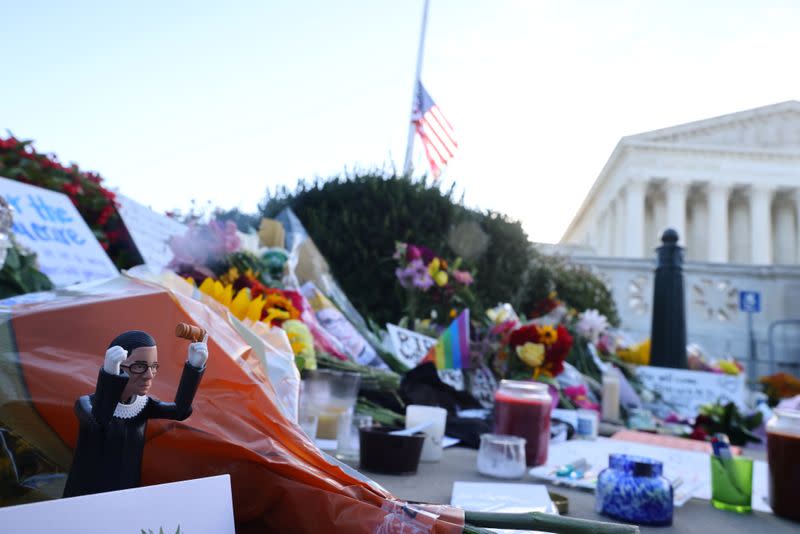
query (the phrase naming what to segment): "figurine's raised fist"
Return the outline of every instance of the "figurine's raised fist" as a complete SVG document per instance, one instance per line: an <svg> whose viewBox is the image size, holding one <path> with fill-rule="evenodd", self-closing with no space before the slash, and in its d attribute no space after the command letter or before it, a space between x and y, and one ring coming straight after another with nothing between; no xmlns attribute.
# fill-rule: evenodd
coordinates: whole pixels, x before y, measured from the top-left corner
<svg viewBox="0 0 800 534"><path fill-rule="evenodd" d="M127 359L128 355L126 350L119 346L116 345L109 348L106 352L103 366L105 371L110 374L119 375L120 373L120 364Z"/></svg>
<svg viewBox="0 0 800 534"><path fill-rule="evenodd" d="M203 368L208 358L208 352L207 341L208 335L206 334L201 342L190 343L188 350L188 362L194 367L199 369Z"/></svg>

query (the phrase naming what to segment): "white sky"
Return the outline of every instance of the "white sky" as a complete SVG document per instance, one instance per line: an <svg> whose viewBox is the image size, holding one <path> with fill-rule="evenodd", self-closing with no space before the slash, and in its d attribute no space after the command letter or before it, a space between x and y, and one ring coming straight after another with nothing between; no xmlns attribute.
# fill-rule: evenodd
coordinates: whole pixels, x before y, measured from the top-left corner
<svg viewBox="0 0 800 534"><path fill-rule="evenodd" d="M254 212L266 189L348 169L392 166L402 169L423 0L258 1L78 2L0 0L4 47L0 57L0 129L36 141L36 148L101 173L113 188L158 210L189 207L190 200ZM534 241L557 242L621 136L799 98L800 1L612 1L432 0L422 81L455 128L462 148L445 175L445 185L454 180L470 206L500 211L521 220Z"/></svg>

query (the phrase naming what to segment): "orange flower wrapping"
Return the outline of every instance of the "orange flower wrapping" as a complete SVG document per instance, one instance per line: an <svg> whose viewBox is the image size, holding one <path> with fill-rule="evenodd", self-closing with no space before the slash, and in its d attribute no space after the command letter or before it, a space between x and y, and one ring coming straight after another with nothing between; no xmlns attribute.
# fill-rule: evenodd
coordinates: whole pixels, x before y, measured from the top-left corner
<svg viewBox="0 0 800 534"><path fill-rule="evenodd" d="M176 336L182 338L195 342L202 341L206 334L206 331L202 328L184 323L179 323L176 327L175 332Z"/></svg>

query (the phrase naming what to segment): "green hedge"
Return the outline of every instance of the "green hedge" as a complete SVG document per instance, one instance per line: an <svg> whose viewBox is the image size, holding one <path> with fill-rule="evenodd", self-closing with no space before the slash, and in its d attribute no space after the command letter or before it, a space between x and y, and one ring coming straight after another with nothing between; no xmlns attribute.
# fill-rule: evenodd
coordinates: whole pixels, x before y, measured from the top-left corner
<svg viewBox="0 0 800 534"><path fill-rule="evenodd" d="M328 261L333 273L348 296L361 313L374 319L380 324L399 321L406 305L405 296L394 275L395 265L392 255L396 240L426 246L446 257L463 256L466 268L477 268L475 291L478 302L475 313L502 302L509 302L522 313L529 313L536 301L555 289L562 298L577 308L597 308L615 322L617 315L610 294L602 282L587 270L541 254L534 250L520 223L496 212L468 209L454 194L453 188L444 191L424 178L418 180L377 172L300 183L294 191L283 188L267 196L260 209L263 216L272 218L285 207L291 207Z"/></svg>

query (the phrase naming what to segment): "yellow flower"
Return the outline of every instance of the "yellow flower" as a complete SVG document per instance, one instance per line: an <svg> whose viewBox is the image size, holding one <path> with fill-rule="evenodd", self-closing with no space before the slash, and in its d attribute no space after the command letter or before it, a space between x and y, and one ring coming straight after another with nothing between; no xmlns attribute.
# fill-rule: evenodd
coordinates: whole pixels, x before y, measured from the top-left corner
<svg viewBox="0 0 800 534"><path fill-rule="evenodd" d="M430 276L434 277L435 276L437 272L439 272L441 264L439 257L435 258L429 263L428 267L428 271L430 275Z"/></svg>
<svg viewBox="0 0 800 534"><path fill-rule="evenodd" d="M260 320L265 301L262 295L259 295L258 297L250 302L247 310L246 317L252 321L256 322Z"/></svg>
<svg viewBox="0 0 800 534"><path fill-rule="evenodd" d="M317 368L314 346L313 345L313 338L307 326L302 321L292 319L284 321L281 328L286 332L295 355L303 358L305 363L304 368L312 370Z"/></svg>
<svg viewBox="0 0 800 534"><path fill-rule="evenodd" d="M214 281L212 278L208 277L204 279L199 288L199 291L210 296L214 299Z"/></svg>
<svg viewBox="0 0 800 534"><path fill-rule="evenodd" d="M648 339L637 345L635 345L626 349L617 349L617 355L624 361L635 364L648 365L650 360L650 340Z"/></svg>
<svg viewBox="0 0 800 534"><path fill-rule="evenodd" d="M266 316L262 321L271 326L273 320L285 320L290 319L290 314L283 310L276 308L270 308Z"/></svg>
<svg viewBox="0 0 800 534"><path fill-rule="evenodd" d="M444 271L437 271L433 277L435 283L440 287L445 286L448 282L448 274Z"/></svg>
<svg viewBox="0 0 800 534"><path fill-rule="evenodd" d="M290 299L280 294L275 293L271 293L266 296L264 307L269 311L276 309L283 311L289 314L289 318L296 319L300 318L300 313L293 305Z"/></svg>
<svg viewBox="0 0 800 534"><path fill-rule="evenodd" d="M738 375L740 371L738 367L736 366L734 362L727 360L718 360L717 364L719 368L723 373L731 375Z"/></svg>
<svg viewBox="0 0 800 534"><path fill-rule="evenodd" d="M455 318L457 315L457 310L454 308L450 310L449 315L450 318Z"/></svg>
<svg viewBox="0 0 800 534"><path fill-rule="evenodd" d="M510 315L507 308L503 305L499 305L494 308L492 308L486 311L487 316L493 323L497 325L502 323L508 319Z"/></svg>
<svg viewBox="0 0 800 534"><path fill-rule="evenodd" d="M217 291L217 285L220 288L219 293L221 297L219 300L226 307L230 308L232 302L233 296L233 285L225 285L224 288L218 280L215 284L215 291Z"/></svg>
<svg viewBox="0 0 800 534"><path fill-rule="evenodd" d="M538 328L539 338L545 345L550 346L556 342L558 338L558 335L556 329L549 325L545 325Z"/></svg>
<svg viewBox="0 0 800 534"><path fill-rule="evenodd" d="M237 319L242 320L246 317L251 300L249 294L249 290L246 288L242 288L233 300L230 307L230 311Z"/></svg>
<svg viewBox="0 0 800 534"><path fill-rule="evenodd" d="M518 356L523 362L532 367L540 367L544 361L545 353L545 348L543 344L537 343L527 342L524 344L516 347L516 352Z"/></svg>
<svg viewBox="0 0 800 534"><path fill-rule="evenodd" d="M232 285L224 285L219 281L214 280L209 277L204 280L199 288L201 292L208 295L225 306L230 307L233 297L233 289Z"/></svg>
<svg viewBox="0 0 800 534"><path fill-rule="evenodd" d="M232 284L240 277L240 273L236 267L230 267L227 272L220 276L220 281L224 284Z"/></svg>

